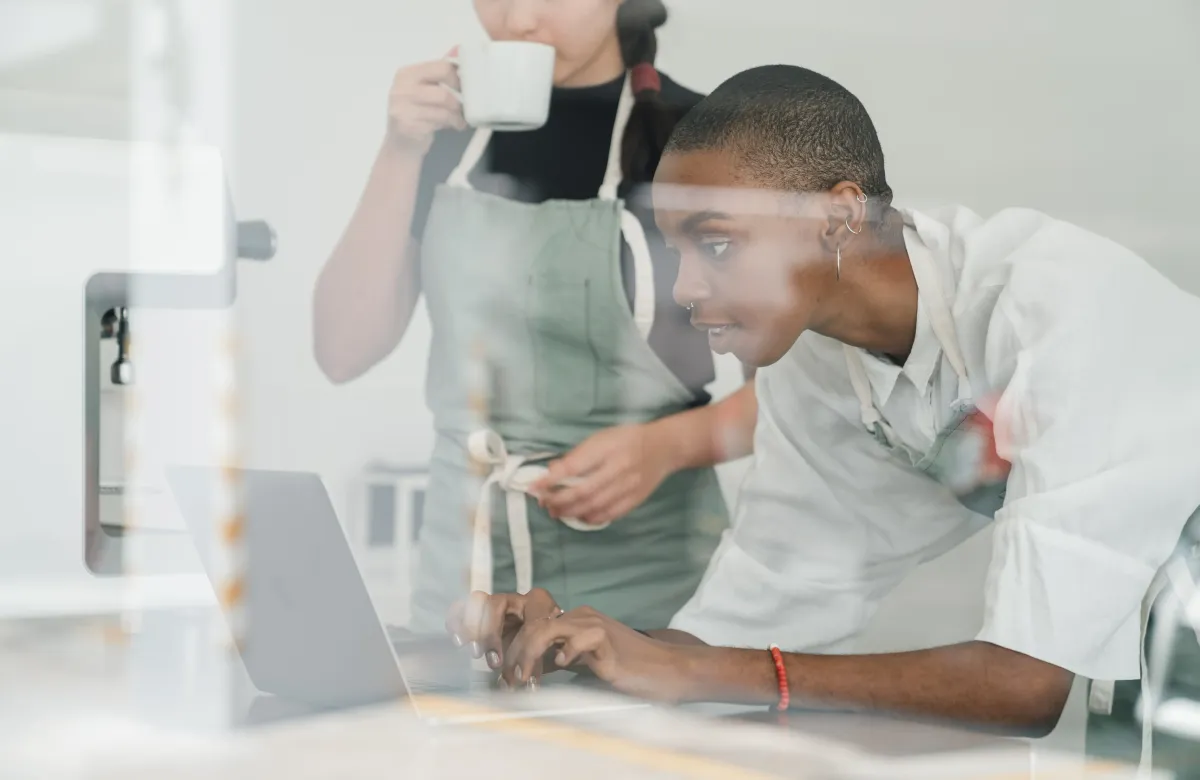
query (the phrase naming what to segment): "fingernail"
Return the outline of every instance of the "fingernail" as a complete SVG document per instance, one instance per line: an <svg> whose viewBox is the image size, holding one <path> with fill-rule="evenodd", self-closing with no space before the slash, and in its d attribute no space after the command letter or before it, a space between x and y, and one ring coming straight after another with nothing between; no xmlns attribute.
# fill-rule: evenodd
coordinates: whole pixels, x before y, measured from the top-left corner
<svg viewBox="0 0 1200 780"><path fill-rule="evenodd" d="M531 678L527 685L528 690L532 692L537 692L540 688L540 682L535 678Z"/></svg>
<svg viewBox="0 0 1200 780"><path fill-rule="evenodd" d="M490 668L495 669L500 666L501 659L499 653L495 649L487 652L486 660Z"/></svg>
<svg viewBox="0 0 1200 780"><path fill-rule="evenodd" d="M509 686L506 680L502 677L497 680L497 689L503 691L509 691Z"/></svg>
<svg viewBox="0 0 1200 780"><path fill-rule="evenodd" d="M555 656L555 663L561 667L565 667L567 659L564 653L560 652Z"/></svg>
<svg viewBox="0 0 1200 780"><path fill-rule="evenodd" d="M452 641L456 648L460 648L463 646L464 642L457 634L452 634Z"/></svg>
<svg viewBox="0 0 1200 780"><path fill-rule="evenodd" d="M471 650L474 657L477 658L481 657L483 652L481 646L476 642L471 642Z"/></svg>
<svg viewBox="0 0 1200 780"><path fill-rule="evenodd" d="M514 668L514 679L518 682L522 681L523 675L522 669L519 665Z"/></svg>

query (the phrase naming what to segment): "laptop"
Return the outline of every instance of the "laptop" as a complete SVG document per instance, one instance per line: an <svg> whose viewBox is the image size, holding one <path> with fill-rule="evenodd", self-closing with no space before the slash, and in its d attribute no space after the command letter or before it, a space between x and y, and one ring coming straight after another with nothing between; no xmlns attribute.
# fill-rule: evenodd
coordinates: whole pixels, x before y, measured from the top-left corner
<svg viewBox="0 0 1200 780"><path fill-rule="evenodd" d="M251 682L259 691L321 710L376 704L410 696L419 716L438 723L553 716L634 709L649 705L621 701L571 708L538 709L532 697L494 693L489 675L473 671L470 656L452 644L448 636L393 640L379 617L321 479L313 473L241 470L242 507L245 519L244 549L248 558L244 607L248 630L241 658ZM167 481L209 576L213 577L222 470L209 467L175 467L167 470ZM446 714L446 707L422 713L422 695L471 699L487 707L471 709L469 715Z"/></svg>

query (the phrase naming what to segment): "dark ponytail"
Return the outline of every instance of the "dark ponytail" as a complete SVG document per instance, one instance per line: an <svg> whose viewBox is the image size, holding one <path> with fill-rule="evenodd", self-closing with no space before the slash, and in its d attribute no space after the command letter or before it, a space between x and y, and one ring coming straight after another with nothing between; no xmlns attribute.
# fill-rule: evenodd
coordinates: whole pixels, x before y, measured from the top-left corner
<svg viewBox="0 0 1200 780"><path fill-rule="evenodd" d="M617 31L625 67L632 72L632 83L636 98L636 103L623 140L622 153L622 165L626 180L647 180L652 176L659 157L669 137L680 117L679 113L665 104L661 95L661 80L654 66L658 47L656 30L665 24L669 14L662 0L625 0L619 7L617 18Z"/></svg>

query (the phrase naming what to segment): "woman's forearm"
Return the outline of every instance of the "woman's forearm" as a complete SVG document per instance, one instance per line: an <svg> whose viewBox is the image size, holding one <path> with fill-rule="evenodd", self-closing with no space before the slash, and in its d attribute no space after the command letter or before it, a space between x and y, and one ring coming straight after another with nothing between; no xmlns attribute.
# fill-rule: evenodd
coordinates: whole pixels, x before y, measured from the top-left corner
<svg viewBox="0 0 1200 780"><path fill-rule="evenodd" d="M319 276L314 297L314 350L319 367L334 381L346 381L360 375L392 351L406 330L420 292L415 243L410 240L410 230L423 156L404 152L386 144L379 152L360 201L344 233Z"/></svg>
<svg viewBox="0 0 1200 780"><path fill-rule="evenodd" d="M654 639L671 644L690 646L707 646L707 643L695 636L686 632L674 629L655 629L642 632L647 636Z"/></svg>
<svg viewBox="0 0 1200 780"><path fill-rule="evenodd" d="M799 706L812 704L894 712L1040 734L1053 729L1068 695L1074 676L1061 668L996 645L976 641L918 651L869 655L815 655L787 653L783 655L792 702ZM780 697L775 669L766 650L695 647L686 649L695 699L773 705Z"/></svg>
<svg viewBox="0 0 1200 780"><path fill-rule="evenodd" d="M750 379L737 391L719 402L661 419L651 424L659 427L663 440L670 443L675 470L705 467L744 457L752 452L754 430L757 418L757 405L754 380Z"/></svg>

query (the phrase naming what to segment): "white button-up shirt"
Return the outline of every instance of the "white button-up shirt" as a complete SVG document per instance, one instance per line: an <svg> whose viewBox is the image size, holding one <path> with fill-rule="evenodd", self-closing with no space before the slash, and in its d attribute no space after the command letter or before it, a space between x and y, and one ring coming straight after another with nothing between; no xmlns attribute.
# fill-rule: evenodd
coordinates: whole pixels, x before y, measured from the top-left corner
<svg viewBox="0 0 1200 780"><path fill-rule="evenodd" d="M1005 210L989 220L960 208L930 214L906 213L908 247L928 247L939 271L976 399L992 398L998 453L1012 465L1004 505L994 519L994 553L986 580L985 623L978 637L1094 679L1130 679L1139 676L1139 606L1155 573L1175 548L1183 526L1200 501L1200 300L1179 290L1133 253L1103 238L1029 210ZM991 521L962 507L947 488L881 447L863 427L842 344L808 331L782 360L757 374L759 410L753 467L744 482L735 519L696 594L671 624L713 644L846 653L882 597L918 564L950 549ZM915 344L903 368L863 353L874 402L903 444L924 453L951 416L959 382L930 327L927 308L919 304Z"/></svg>

